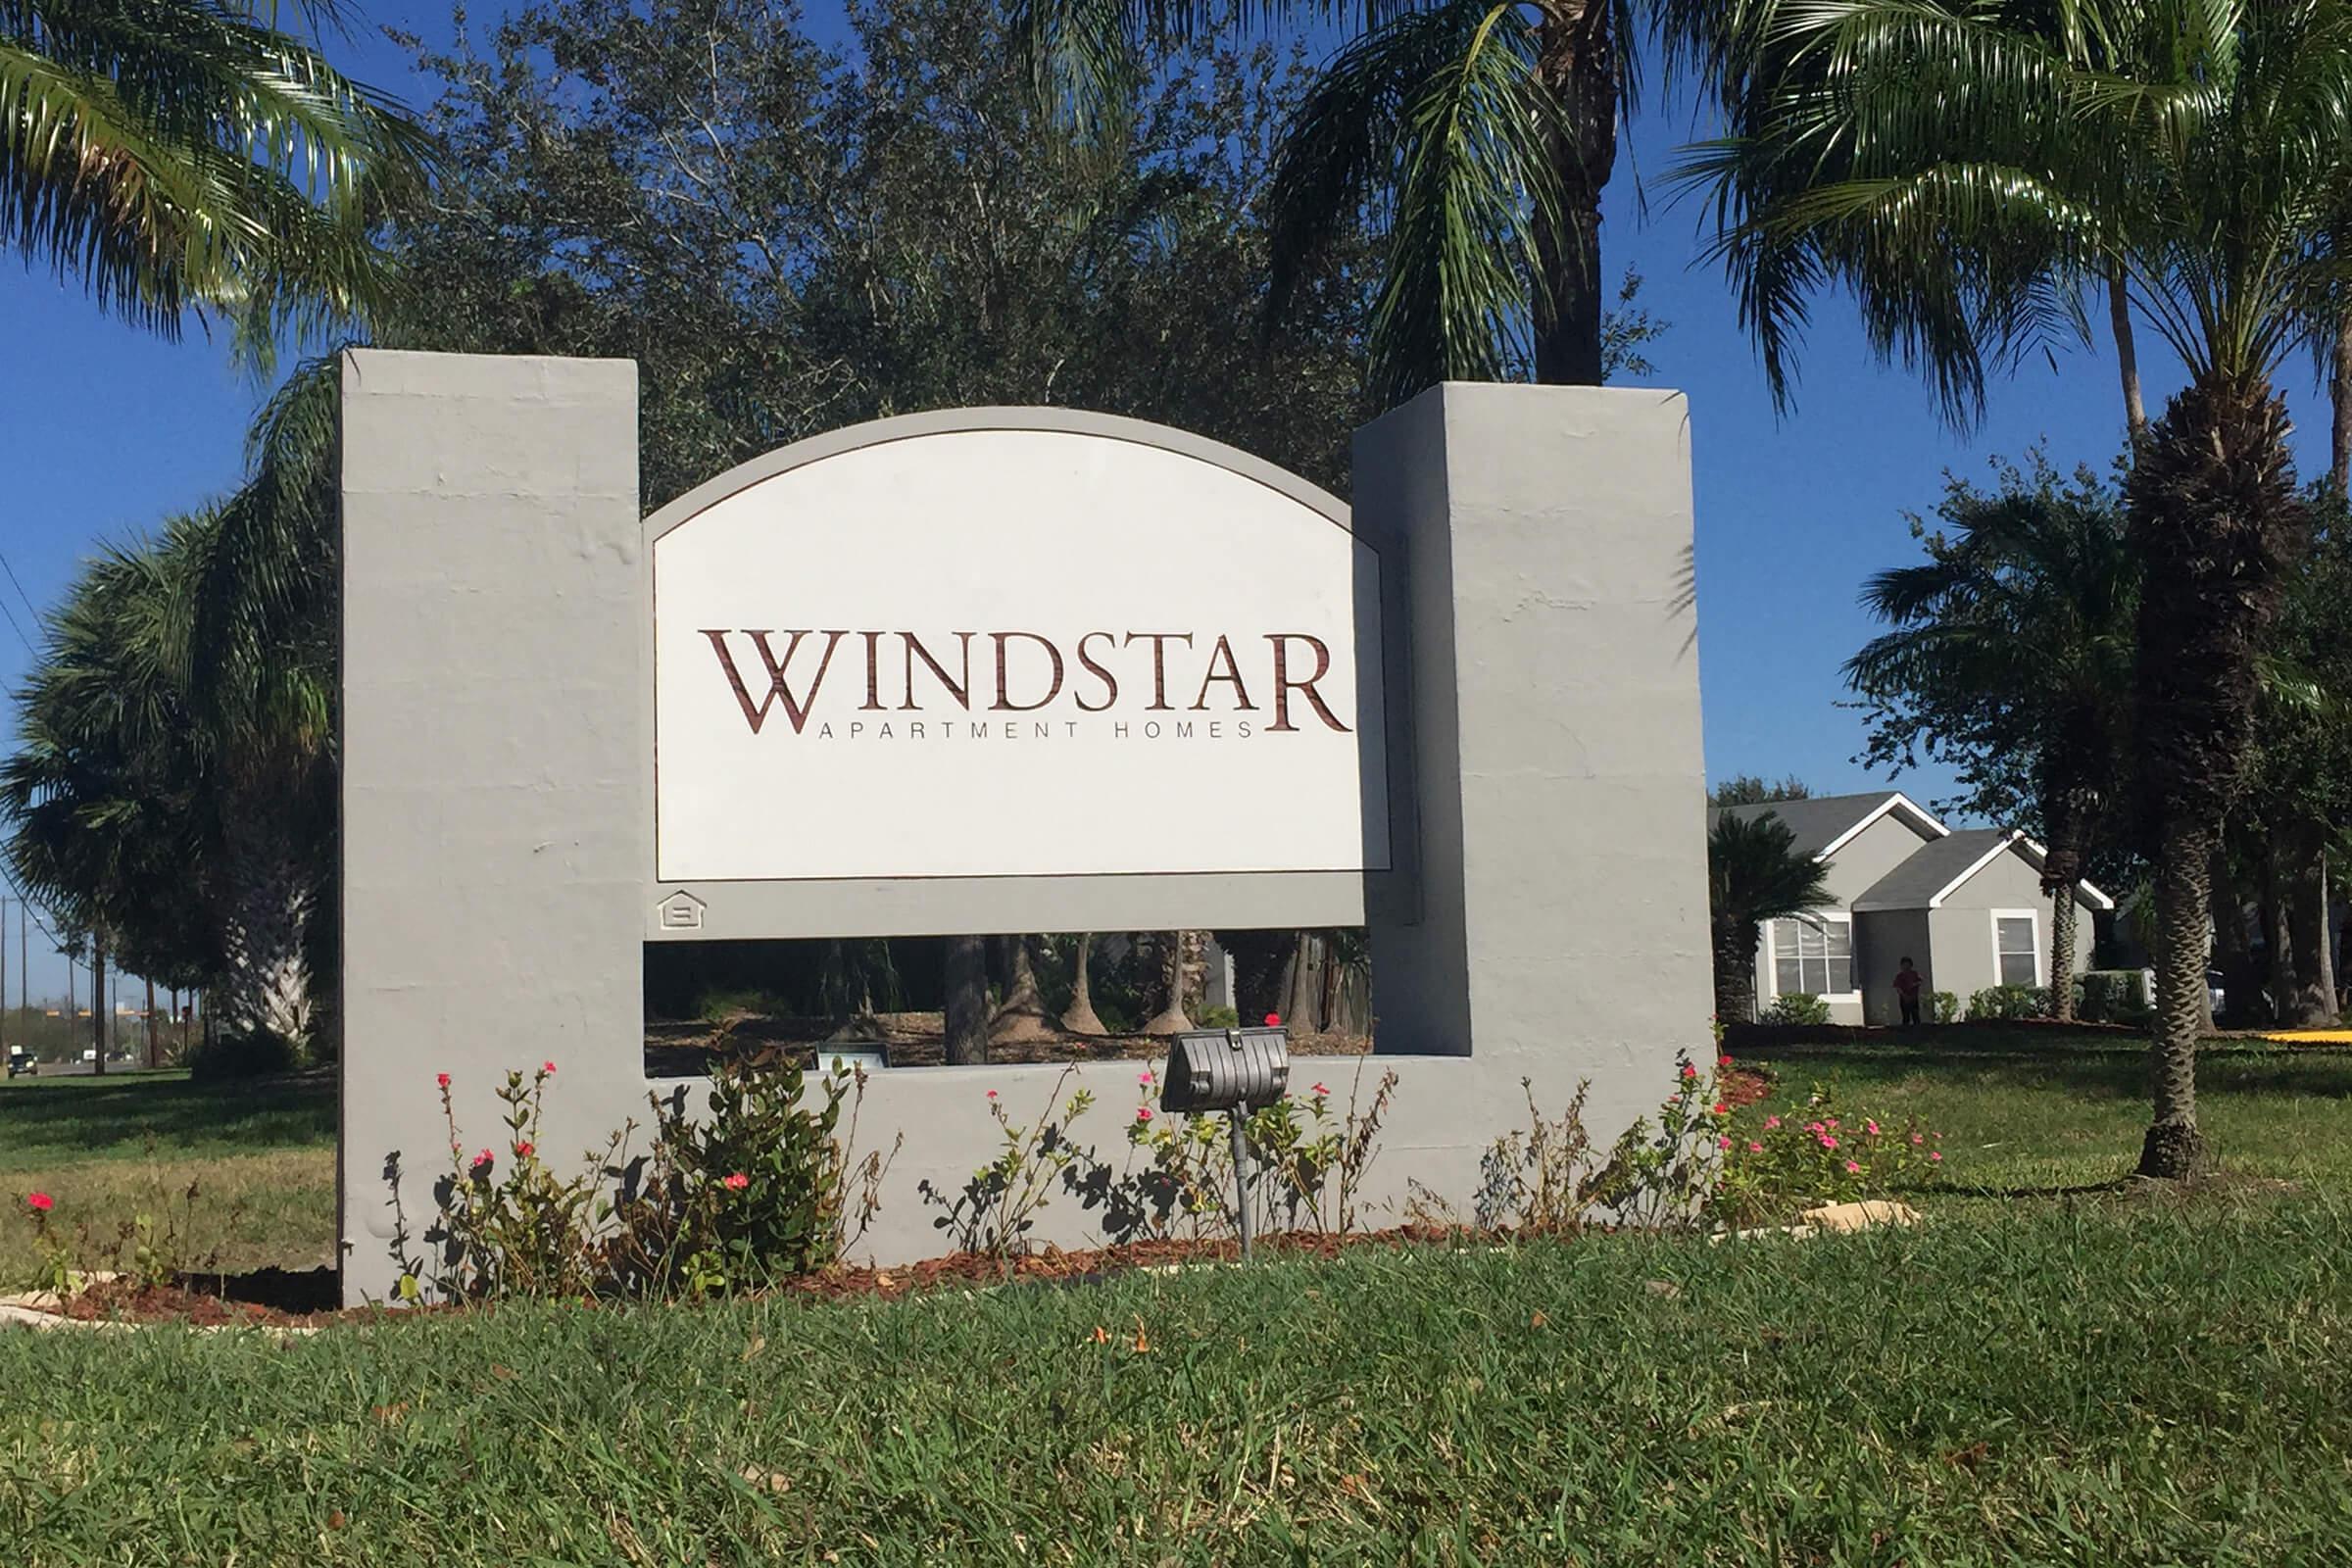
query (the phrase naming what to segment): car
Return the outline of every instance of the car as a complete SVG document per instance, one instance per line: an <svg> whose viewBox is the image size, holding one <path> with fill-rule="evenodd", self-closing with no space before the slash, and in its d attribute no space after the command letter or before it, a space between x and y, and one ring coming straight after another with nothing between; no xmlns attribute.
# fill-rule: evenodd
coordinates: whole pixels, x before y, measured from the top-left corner
<svg viewBox="0 0 2352 1568"><path fill-rule="evenodd" d="M2227 999L2224 974L2217 969L2207 969L2206 980L2210 1011L2217 1016L2224 1012ZM2156 993L2156 978L2153 968L2143 968L2141 972L2147 996L2152 1000Z"/></svg>
<svg viewBox="0 0 2352 1568"><path fill-rule="evenodd" d="M35 1059L29 1051L24 1048L11 1048L8 1053L7 1076L11 1078L21 1075L34 1075L36 1068Z"/></svg>

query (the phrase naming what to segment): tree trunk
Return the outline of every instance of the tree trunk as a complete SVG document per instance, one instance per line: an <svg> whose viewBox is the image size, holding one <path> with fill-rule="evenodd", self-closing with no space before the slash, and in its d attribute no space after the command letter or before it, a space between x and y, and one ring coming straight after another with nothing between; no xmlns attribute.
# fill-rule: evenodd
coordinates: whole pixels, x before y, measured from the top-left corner
<svg viewBox="0 0 2352 1568"><path fill-rule="evenodd" d="M107 1071L107 1016L105 1003L107 950L103 935L94 932L92 939L92 1020L93 1038L96 1049L95 1073L102 1075Z"/></svg>
<svg viewBox="0 0 2352 1568"><path fill-rule="evenodd" d="M2352 493L2352 313L2339 318L2331 361L2330 391L2331 413L2330 482L2339 494Z"/></svg>
<svg viewBox="0 0 2352 1568"><path fill-rule="evenodd" d="M1617 149L1617 42L1611 34L1612 7L1600 0L1545 5L1537 34L1538 74L1562 106L1562 125L1551 136L1551 160L1560 187L1560 209L1550 220L1538 212L1534 237L1541 276L1536 281L1534 335L1536 380L1544 384L1598 385L1603 377L1601 323L1603 292L1599 236L1602 193L1613 171Z"/></svg>
<svg viewBox="0 0 2352 1568"><path fill-rule="evenodd" d="M1032 940L1028 935L1016 935L1007 939L1007 982L1005 994L991 1025L989 1038L992 1045L1039 1042L1054 1038L1054 1024L1046 1012L1036 977Z"/></svg>
<svg viewBox="0 0 2352 1568"><path fill-rule="evenodd" d="M151 1070L161 1066L156 1025L155 988L151 977L142 977L144 981L145 999L144 1018L146 1066Z"/></svg>
<svg viewBox="0 0 2352 1568"><path fill-rule="evenodd" d="M2282 1024L2290 1019L2295 983L2295 936L2289 915L2283 835L2275 830L2266 836L2264 845L2261 918L2266 941L2265 987L2270 1022Z"/></svg>
<svg viewBox="0 0 2352 1568"><path fill-rule="evenodd" d="M2287 868L2286 911L2294 936L2292 983L2281 1021L2295 1027L2331 1027L2337 1022L2332 947L2328 925L2328 865L2325 844L2318 824L2298 824L2288 837L2293 854Z"/></svg>
<svg viewBox="0 0 2352 1568"><path fill-rule="evenodd" d="M2250 1004L2261 992L2260 973L2246 930L2243 902L2238 893L2227 850L2217 843L2209 873L2209 906L2216 943L2216 962L2223 975L2226 1013L2252 1022Z"/></svg>
<svg viewBox="0 0 2352 1568"><path fill-rule="evenodd" d="M1062 1029L1073 1034L1101 1037L1108 1032L1091 1004L1091 959L1093 933L1080 933L1073 956L1073 978L1071 1002L1059 1020Z"/></svg>
<svg viewBox="0 0 2352 1568"><path fill-rule="evenodd" d="M1159 1011L1144 1025L1144 1034L1157 1036L1171 1035L1191 1030L1196 1026L1184 1010L1186 932L1166 931L1154 934L1159 969Z"/></svg>
<svg viewBox="0 0 2352 1568"><path fill-rule="evenodd" d="M2130 543L2143 564L2134 703L2141 790L2157 834L2158 1016L2151 1050L2154 1112L2139 1165L2147 1176L2177 1178L2195 1172L2206 1153L2195 1111L2196 1047L2206 1005L2208 881L2217 835L2238 794L2255 729L2256 656L2283 598L2286 565L2307 547L2310 519L2296 492L2284 406L2262 374L2207 368L2172 401L2137 452L2125 485Z"/></svg>
<svg viewBox="0 0 2352 1568"><path fill-rule="evenodd" d="M2076 1016L2074 992L2075 956L2079 910L2074 888L2067 884L2052 894L2051 948L2047 969L2049 977L2049 1011L2053 1019L2072 1022Z"/></svg>
<svg viewBox="0 0 2352 1568"><path fill-rule="evenodd" d="M1715 1000L1717 1021L1727 1026L1754 1021L1756 1012L1755 963L1761 931L1751 922L1733 920L1713 921Z"/></svg>
<svg viewBox="0 0 2352 1568"><path fill-rule="evenodd" d="M2107 278L2111 326L2117 349L2119 371L2127 416L2128 434L2134 450L2147 433L2147 423L2126 283L2120 266L2111 265Z"/></svg>
<svg viewBox="0 0 2352 1568"><path fill-rule="evenodd" d="M945 940L944 1055L950 1065L981 1064L987 1062L987 1005L985 937L956 935Z"/></svg>
<svg viewBox="0 0 2352 1568"><path fill-rule="evenodd" d="M2156 1015L2150 1061L2154 1118L2145 1138L2138 1172L2144 1176L2179 1181L2199 1172L2208 1155L2196 1116L2196 1054L2206 1000L2207 888L2213 834L2201 823L2175 823L2167 829L2161 846L2155 888L2157 908Z"/></svg>
<svg viewBox="0 0 2352 1568"><path fill-rule="evenodd" d="M239 810L227 812L226 904L222 923L223 969L219 990L220 1028L231 1038L267 1031L300 1050L310 1033L307 930L314 901L306 869L261 813Z"/></svg>

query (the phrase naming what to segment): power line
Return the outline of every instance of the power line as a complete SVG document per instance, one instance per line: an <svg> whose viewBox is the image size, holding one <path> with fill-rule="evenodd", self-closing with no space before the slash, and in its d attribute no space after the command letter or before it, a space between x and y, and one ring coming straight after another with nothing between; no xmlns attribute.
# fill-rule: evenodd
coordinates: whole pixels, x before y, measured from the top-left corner
<svg viewBox="0 0 2352 1568"><path fill-rule="evenodd" d="M0 570L5 572L11 584L15 586L19 598L36 621L39 619L39 612L29 599L4 553L0 553Z"/></svg>
<svg viewBox="0 0 2352 1568"><path fill-rule="evenodd" d="M19 622L13 612L7 605L5 600L0 600L0 614L5 614L7 621L28 653L38 660L39 652ZM0 564L4 564L4 559L0 559Z"/></svg>

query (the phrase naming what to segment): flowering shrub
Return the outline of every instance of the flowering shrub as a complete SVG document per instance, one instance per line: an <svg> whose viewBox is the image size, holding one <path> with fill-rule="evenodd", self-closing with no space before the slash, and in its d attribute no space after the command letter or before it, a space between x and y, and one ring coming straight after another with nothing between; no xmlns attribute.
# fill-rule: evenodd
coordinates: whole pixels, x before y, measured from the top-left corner
<svg viewBox="0 0 2352 1568"><path fill-rule="evenodd" d="M61 1296L71 1293L74 1282L71 1252L53 1229L51 1217L55 1206L54 1200L48 1193L35 1191L24 1196L23 1212L33 1233L33 1248L39 1259L34 1278L34 1289L53 1292Z"/></svg>
<svg viewBox="0 0 2352 1568"><path fill-rule="evenodd" d="M198 1255L193 1241L202 1189L200 1181L191 1181L183 1188L165 1185L159 1176L150 1175L147 1193L131 1214L115 1222L110 1230L94 1231L86 1220L75 1224L69 1243L53 1195L41 1191L24 1195L21 1211L31 1226L36 1262L34 1288L71 1296L93 1276L113 1275L135 1287L167 1285L185 1273L211 1270L219 1264L218 1250ZM227 1228L233 1228L242 1203L228 1210ZM151 1171L156 1140L146 1139Z"/></svg>
<svg viewBox="0 0 2352 1568"><path fill-rule="evenodd" d="M1971 1020L1987 1019L2008 1020L2046 1016L2050 1010L2046 992L2043 988L2015 985L2001 985L1977 991L1970 997L1967 1015Z"/></svg>
<svg viewBox="0 0 2352 1568"><path fill-rule="evenodd" d="M1793 1025L1816 1026L1831 1023L1830 1005L1817 995L1802 993L1790 993L1780 996L1762 1014L1759 1021L1764 1024L1786 1026Z"/></svg>
<svg viewBox="0 0 2352 1568"><path fill-rule="evenodd" d="M450 1141L451 1172L436 1185L437 1214L422 1236L430 1256L408 1258L405 1221L394 1246L404 1256L399 1295L414 1301L430 1290L457 1300L516 1297L705 1296L759 1286L824 1266L842 1250L853 1180L836 1132L844 1097L862 1094L863 1079L825 1079L821 1107L808 1104L804 1068L787 1059L770 1065L724 1064L714 1073L703 1116L688 1116L684 1088L652 1102L655 1135L648 1152L631 1159L625 1150L635 1122L612 1136L602 1155L574 1174L558 1174L540 1152L545 1097L557 1065L547 1061L529 1075L511 1070L496 1094L505 1107L503 1149L466 1152L455 1115L448 1073L437 1076ZM876 1207L872 1194L889 1159L874 1153L858 1167L864 1187L858 1229Z"/></svg>
<svg viewBox="0 0 2352 1568"><path fill-rule="evenodd" d="M999 1125L1002 1145L999 1154L976 1171L959 1192L949 1194L926 1179L917 1186L924 1203L945 1208L933 1227L950 1233L959 1250L986 1253L1003 1259L1026 1249L1026 1234L1035 1227L1035 1214L1047 1204L1053 1188L1080 1156L1068 1134L1068 1127L1094 1104L1092 1093L1081 1087L1064 1098L1063 1091L1075 1069L1064 1067L1035 1124L1014 1124L996 1090L986 1091L987 1110Z"/></svg>
<svg viewBox="0 0 2352 1568"><path fill-rule="evenodd" d="M1912 1118L1898 1125L1870 1116L1840 1113L1828 1093L1816 1088L1806 1101L1766 1115L1759 1126L1742 1131L1726 1122L1719 1139L1721 1169L1708 1206L1715 1216L1736 1227L1781 1222L1806 1206L1873 1198L1930 1179L1942 1163L1941 1135Z"/></svg>

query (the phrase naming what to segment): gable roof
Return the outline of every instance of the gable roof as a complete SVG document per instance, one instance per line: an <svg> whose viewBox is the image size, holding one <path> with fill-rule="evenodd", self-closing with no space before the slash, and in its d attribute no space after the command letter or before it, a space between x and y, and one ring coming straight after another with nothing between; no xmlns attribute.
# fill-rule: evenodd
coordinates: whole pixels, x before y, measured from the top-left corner
<svg viewBox="0 0 2352 1568"><path fill-rule="evenodd" d="M1882 815L1895 814L1927 839L1938 839L1949 832L1940 821L1898 791L1880 791L1854 795L1811 798L1709 808L1707 822L1709 829L1726 813L1747 820L1771 812L1795 834L1794 849L1824 860Z"/></svg>
<svg viewBox="0 0 2352 1568"><path fill-rule="evenodd" d="M1852 908L1858 912L1892 909L1934 908L2004 853L2015 853L2038 873L2045 859L2044 850L2019 830L1987 828L1961 830L1925 845L1854 899ZM2077 903L2093 909L2113 909L2113 900L2084 880L2077 885Z"/></svg>

